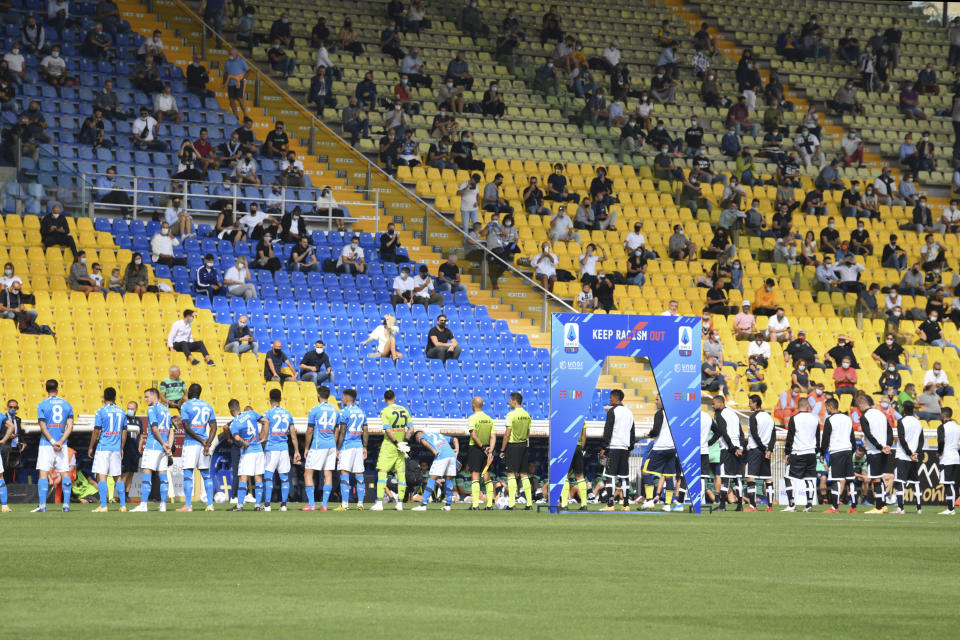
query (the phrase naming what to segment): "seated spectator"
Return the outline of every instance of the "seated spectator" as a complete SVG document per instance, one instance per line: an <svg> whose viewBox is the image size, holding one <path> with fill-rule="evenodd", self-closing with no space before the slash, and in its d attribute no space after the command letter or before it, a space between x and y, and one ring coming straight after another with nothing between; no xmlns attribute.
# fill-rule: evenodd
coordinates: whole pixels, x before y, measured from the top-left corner
<svg viewBox="0 0 960 640"><path fill-rule="evenodd" d="M432 327L428 333L428 338L425 350L425 354L428 359L439 359L445 361L449 359L459 360L461 349L458 345L458 341L454 338L452 332L447 325L447 317L442 314L437 317L436 326Z"/></svg>
<svg viewBox="0 0 960 640"><path fill-rule="evenodd" d="M308 238L305 236L300 238L298 242L293 248L287 263L287 270L291 271L314 272L320 272L322 267L315 254L315 248L308 243Z"/></svg>
<svg viewBox="0 0 960 640"><path fill-rule="evenodd" d="M327 108L335 109L337 105L337 100L333 92L333 74L328 74L324 66L317 66L315 75L311 80L309 88L308 97L308 101L316 105L317 113L322 116L323 110Z"/></svg>
<svg viewBox="0 0 960 640"><path fill-rule="evenodd" d="M301 237L305 237L309 238L309 233L306 226L306 222L302 217L302 212L299 206L295 206L294 208L286 212L281 219L281 241L289 243L298 243Z"/></svg>
<svg viewBox="0 0 960 640"><path fill-rule="evenodd" d="M556 94L559 92L560 82L559 73L555 66L552 58L548 57L543 65L538 68L535 73L533 83L534 89L542 93L551 94Z"/></svg>
<svg viewBox="0 0 960 640"><path fill-rule="evenodd" d="M707 290L706 297L706 302L705 309L712 314L721 314L725 316L731 313L727 292L723 289L723 283L719 278L712 283L712 287Z"/></svg>
<svg viewBox="0 0 960 640"><path fill-rule="evenodd" d="M391 295L391 303L395 306L404 303L412 307L413 301L414 278L410 278L410 267L405 265L401 269L400 274L394 278L392 286L393 292Z"/></svg>
<svg viewBox="0 0 960 640"><path fill-rule="evenodd" d="M898 394L902 385L902 377L898 372L895 365L890 364L882 374L879 380L879 387L881 391L885 392L889 389L891 389Z"/></svg>
<svg viewBox="0 0 960 640"><path fill-rule="evenodd" d="M398 157L401 141L396 137L396 133L394 129L389 129L386 135L379 140L379 160L384 166L384 170L391 174L395 172L395 168L398 163Z"/></svg>
<svg viewBox="0 0 960 640"><path fill-rule="evenodd" d="M10 285L0 290L0 318L11 319L15 320L19 323L22 319L29 322L35 321L38 315L36 310L28 309L23 305L31 303L33 296L22 293L22 283L18 277L11 281Z"/></svg>
<svg viewBox="0 0 960 640"><path fill-rule="evenodd" d="M236 218L232 202L227 202L220 212L218 216L214 231L218 238L222 240L227 240L233 243L240 242L246 240L246 235L243 227Z"/></svg>
<svg viewBox="0 0 960 640"><path fill-rule="evenodd" d="M421 265L417 276L413 278L413 301L418 304L423 304L425 308L432 304L442 305L444 300L443 296L435 292L433 280L429 273L426 265Z"/></svg>
<svg viewBox="0 0 960 640"><path fill-rule="evenodd" d="M55 44L51 49L51 52L43 58L40 64L40 68L45 81L58 89L59 96L59 88L65 85L72 80L66 73L67 64L61 56L61 48L59 44Z"/></svg>
<svg viewBox="0 0 960 640"><path fill-rule="evenodd" d="M224 275L223 284L226 288L226 293L228 296L241 297L247 300L256 297L256 286L249 282L250 274L246 258L242 256L237 256L235 260L235 264L228 269Z"/></svg>
<svg viewBox="0 0 960 640"><path fill-rule="evenodd" d="M771 350L769 343L765 341L763 333L757 333L748 346L748 358L757 362L762 367L766 368L769 364Z"/></svg>
<svg viewBox="0 0 960 640"><path fill-rule="evenodd" d="M919 324L916 334L922 342L926 344L943 348L950 347L955 349L960 355L960 347L948 341L943 337L942 328L940 321L939 314L936 310L932 310L928 315L928 319Z"/></svg>
<svg viewBox="0 0 960 640"><path fill-rule="evenodd" d="M365 340L360 343L361 346L373 341L377 341L377 348L367 357L390 357L394 362L403 357L403 354L397 350L396 341L396 337L399 333L399 329L396 323L396 318L391 314L385 315L381 324L372 331ZM405 267L404 268L409 274L409 268Z"/></svg>
<svg viewBox="0 0 960 640"><path fill-rule="evenodd" d="M917 410L916 417L921 420L928 421L935 421L941 419L942 402L940 397L931 386L925 386L922 393L917 397L916 402Z"/></svg>
<svg viewBox="0 0 960 640"><path fill-rule="evenodd" d="M341 115L341 122L344 133L350 133L350 142L352 146L358 146L361 135L366 138L370 138L369 129L369 120L360 106L356 96L351 96L348 101L348 105L343 111Z"/></svg>
<svg viewBox="0 0 960 640"><path fill-rule="evenodd" d="M164 151L168 150L169 146L168 142L158 139L157 134L157 120L149 115L149 110L145 107L140 107L140 117L131 124L132 142L135 147L141 150L147 150Z"/></svg>
<svg viewBox="0 0 960 640"><path fill-rule="evenodd" d="M859 220L856 230L852 230L849 245L849 251L854 255L872 255L874 250L872 242L862 220Z"/></svg>
<svg viewBox="0 0 960 640"><path fill-rule="evenodd" d="M186 258L178 258L174 256L174 247L179 246L179 240L171 234L170 226L166 221L162 222L160 230L151 238L151 261L155 264L162 264L169 267L186 265Z"/></svg>
<svg viewBox="0 0 960 640"><path fill-rule="evenodd" d="M161 36L161 31L155 29L151 37L143 40L135 56L137 60L144 60L147 55L152 55L157 64L162 64L165 62L164 51L164 47Z"/></svg>
<svg viewBox="0 0 960 640"><path fill-rule="evenodd" d="M598 308L598 302L593 293L591 283L585 281L582 284L582 290L578 295L575 301L576 308L578 308L581 313L591 313Z"/></svg>
<svg viewBox="0 0 960 640"><path fill-rule="evenodd" d="M802 211L808 215L822 216L827 214L828 208L824 200L822 192L814 185L814 188L806 194L802 206Z"/></svg>
<svg viewBox="0 0 960 640"><path fill-rule="evenodd" d="M751 312L751 304L749 300L744 300L741 305L741 311L735 315L732 325L735 339L739 340L748 341L753 340L757 333L756 318Z"/></svg>
<svg viewBox="0 0 960 640"><path fill-rule="evenodd" d="M457 255L452 252L448 254L447 261L443 263L438 267L438 271L436 287L438 291L448 291L452 293L461 292L467 292L467 287L461 281L460 270L457 264Z"/></svg>
<svg viewBox="0 0 960 640"><path fill-rule="evenodd" d="M96 4L94 18L96 20L103 25L104 29L113 35L130 30L130 25L121 19L117 4L112 0L102 0Z"/></svg>
<svg viewBox="0 0 960 640"><path fill-rule="evenodd" d="M552 293L554 285L556 281L556 269L559 262L557 255L551 251L549 243L543 242L540 252L531 259L531 265L535 270L535 276L543 288Z"/></svg>
<svg viewBox="0 0 960 640"><path fill-rule="evenodd" d="M147 54L141 63L136 66L132 71L130 79L133 86L138 89L149 95L161 91L164 85L161 79L159 68L155 60L153 55Z"/></svg>
<svg viewBox="0 0 960 640"><path fill-rule="evenodd" d="M192 331L192 324L194 320L194 312L191 308L183 311L183 318L174 322L168 335L167 342L169 351L178 351L184 354L188 362L193 365L199 364L198 360L192 357L192 352L199 352L210 366L215 364L202 341L194 341Z"/></svg>
<svg viewBox="0 0 960 640"><path fill-rule="evenodd" d="M393 58L395 63L400 61L405 55L400 46L401 38L396 26L395 20L389 20L386 28L381 32L379 40L380 46L382 52L389 55Z"/></svg>
<svg viewBox="0 0 960 640"><path fill-rule="evenodd" d="M806 126L801 126L799 134L794 143L798 150L799 156L804 166L811 167L815 161L821 167L826 164L825 156L821 147L819 138L808 130Z"/></svg>
<svg viewBox="0 0 960 640"><path fill-rule="evenodd" d="M279 339L272 342L271 350L266 352L264 371L264 377L265 381L277 381L283 384L288 380L296 376L295 371L297 370L286 355L282 348L282 343Z"/></svg>
<svg viewBox="0 0 960 640"><path fill-rule="evenodd" d="M793 334L789 320L785 315L783 307L777 307L774 314L770 316L767 327L764 333L768 341L773 342L789 342L793 340ZM759 312L759 308L755 311Z"/></svg>
<svg viewBox="0 0 960 640"><path fill-rule="evenodd" d="M71 266L67 279L67 283L71 290L78 291L85 293L99 292L101 288L94 280L88 272L86 265L86 256L84 251L80 250L74 258L74 262Z"/></svg>
<svg viewBox="0 0 960 640"><path fill-rule="evenodd" d="M839 366L836 367L832 375L835 385L835 394L840 395L846 394L854 396L857 392L857 385L858 377L856 369L853 368L849 357L844 357L841 361Z"/></svg>
<svg viewBox="0 0 960 640"><path fill-rule="evenodd" d="M277 219L261 210L258 203L250 203L248 213L241 217L239 222L249 240L260 240L264 235L277 236L280 231L280 223Z"/></svg>
<svg viewBox="0 0 960 640"><path fill-rule="evenodd" d="M379 240L380 244L379 253L381 261L388 262L400 263L409 261L409 257L405 254L397 252L401 248L400 236L395 227L394 223L390 222L385 233L381 234Z"/></svg>
<svg viewBox="0 0 960 640"><path fill-rule="evenodd" d="M920 94L927 95L939 95L940 89L937 79L937 75L932 62L928 62L925 68L920 70L915 87L916 91Z"/></svg>
<svg viewBox="0 0 960 640"><path fill-rule="evenodd" d="M701 365L701 390L713 393L719 393L725 396L729 396L729 391L726 374L724 374L718 364L716 356L711 355L707 357L706 361Z"/></svg>
<svg viewBox="0 0 960 640"><path fill-rule="evenodd" d="M580 236L579 232L573 230L577 226L567 213L567 209L566 205L561 204L551 219L549 232L548 234L552 242L572 242L580 243ZM590 228L592 225L592 209L587 201L585 205L585 209L591 217L589 222L585 222L583 228Z"/></svg>
<svg viewBox="0 0 960 640"><path fill-rule="evenodd" d="M199 154L190 140L184 140L177 155L177 169L175 174L170 177L173 179L178 180L199 181L205 179L205 172L201 171L198 167L200 160Z"/></svg>
<svg viewBox="0 0 960 640"><path fill-rule="evenodd" d="M217 164L234 171L243 156L244 150L243 145L240 141L239 135L236 131L231 134L229 139L217 146L216 152Z"/></svg>
<svg viewBox="0 0 960 640"><path fill-rule="evenodd" d="M235 163L233 177L241 184L260 185L260 180L258 173L258 165L250 151L246 151L242 157Z"/></svg>
<svg viewBox="0 0 960 640"><path fill-rule="evenodd" d="M166 119L171 120L177 124L181 123L182 117L178 107L176 97L172 95L172 86L168 83L163 85L162 92L155 94L153 99L154 109L154 113L158 124L160 124Z"/></svg>
<svg viewBox="0 0 960 640"><path fill-rule="evenodd" d="M522 193L522 198L528 213L532 215L539 215L544 216L551 215L551 211L546 207L543 206L544 195L537 185L537 179L534 175L529 178L529 183Z"/></svg>
<svg viewBox="0 0 960 640"><path fill-rule="evenodd" d="M314 348L305 352L299 364L299 372L300 380L314 383L318 388L325 382L332 382L334 378L334 374L330 360L329 355L325 353L325 342L319 339L315 341Z"/></svg>
<svg viewBox="0 0 960 640"><path fill-rule="evenodd" d="M280 39L275 37L271 46L267 51L267 56L270 66L273 71L280 72L283 78L286 79L294 73L296 66L296 59L292 56L288 56Z"/></svg>
<svg viewBox="0 0 960 640"><path fill-rule="evenodd" d="M191 63L188 65L186 75L186 85L187 91L197 96L203 100L209 97L213 97L214 93L207 88L210 78L209 71L202 63L202 59L200 53L194 53Z"/></svg>
<svg viewBox="0 0 960 640"><path fill-rule="evenodd" d="M365 259L364 251L359 245L359 236L354 235L351 239L351 242L343 247L337 262L337 271L342 274L356 275L366 273L367 269L367 265Z"/></svg>
<svg viewBox="0 0 960 640"><path fill-rule="evenodd" d="M274 129L267 134L264 144L262 145L261 152L264 157L271 158L281 158L286 155L289 149L289 138L283 121L276 121Z"/></svg>
<svg viewBox="0 0 960 640"><path fill-rule="evenodd" d="M900 93L899 98L899 109L901 113L910 117L916 120L926 120L927 116L919 106L919 95L913 89L913 83L907 82Z"/></svg>
<svg viewBox="0 0 960 640"><path fill-rule="evenodd" d="M248 317L245 315L240 315L235 323L230 324L224 346L224 351L231 353L242 354L248 352L258 353L258 345L248 325Z"/></svg>
<svg viewBox="0 0 960 640"><path fill-rule="evenodd" d="M608 312L608 313L616 309L613 293L615 289L615 283L610 279L604 271L598 272L594 286L594 294L597 300L598 306Z"/></svg>
<svg viewBox="0 0 960 640"><path fill-rule="evenodd" d="M463 131L459 140L452 145L451 150L451 157L458 169L468 171L485 171L485 163L475 158L476 148L472 135L469 131Z"/></svg>
<svg viewBox="0 0 960 640"><path fill-rule="evenodd" d="M303 163L297 157L295 151L289 149L280 164L281 175L280 179L280 183L285 186L292 187L303 187L305 184Z"/></svg>
<svg viewBox="0 0 960 640"><path fill-rule="evenodd" d="M208 253L204 258L204 264L198 268L195 283L195 289L197 294L207 294L211 299L216 295L223 295L223 286L221 282L220 277L215 267L214 256Z"/></svg>
<svg viewBox="0 0 960 640"><path fill-rule="evenodd" d="M78 251L74 240L69 232L69 227L66 218L61 214L62 208L59 203L55 202L50 207L50 212L41 219L40 228L41 239L43 244L44 249L54 246L63 246L69 248L73 254L75 259L78 255Z"/></svg>
<svg viewBox="0 0 960 640"><path fill-rule="evenodd" d="M376 109L377 105L377 87L373 80L373 73L369 71L364 74L364 79L358 83L355 89L355 96L359 103L360 108L372 111Z"/></svg>
<svg viewBox="0 0 960 640"><path fill-rule="evenodd" d="M482 205L484 210L499 213L514 213L514 209L508 204L507 200L501 197L500 188L504 180L502 173L498 173L494 176L494 180L487 183L484 189Z"/></svg>
<svg viewBox="0 0 960 640"><path fill-rule="evenodd" d="M107 58L112 48L112 40L109 34L104 32L104 26L98 22L86 35L83 42L80 47L80 52L82 56L90 58Z"/></svg>
<svg viewBox="0 0 960 640"><path fill-rule="evenodd" d="M954 389L950 384L946 372L942 370L942 365L939 361L935 361L931 369L925 372L923 382L925 391L929 387L940 397L954 396Z"/></svg>
<svg viewBox="0 0 960 640"><path fill-rule="evenodd" d="M484 115L491 116L497 119L502 118L505 114L506 107L502 95L499 91L497 82L493 81L483 95L481 104Z"/></svg>
<svg viewBox="0 0 960 640"><path fill-rule="evenodd" d="M674 233L668 238L668 255L674 260L681 260L685 259L690 262L697 258L697 249L695 244L685 236L682 225L676 224L673 229Z"/></svg>
<svg viewBox="0 0 960 640"><path fill-rule="evenodd" d="M181 240L189 236L193 235L192 218L181 205L181 198L177 196L172 197L170 206L165 209L164 216L164 221L168 226L172 235L178 235Z"/></svg>
<svg viewBox="0 0 960 640"><path fill-rule="evenodd" d="M272 272L276 272L282 268L280 259L276 257L272 243L273 231L269 228L260 238L255 251L256 255L250 268L268 270ZM296 246L293 251L297 250Z"/></svg>

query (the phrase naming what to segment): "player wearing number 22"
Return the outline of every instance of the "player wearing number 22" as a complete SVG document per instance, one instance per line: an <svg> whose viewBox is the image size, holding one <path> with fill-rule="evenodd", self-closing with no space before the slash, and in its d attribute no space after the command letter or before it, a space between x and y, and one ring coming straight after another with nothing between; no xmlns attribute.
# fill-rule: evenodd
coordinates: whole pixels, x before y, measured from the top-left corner
<svg viewBox="0 0 960 640"><path fill-rule="evenodd" d="M406 441L412 428L410 412L397 403L393 390L387 390L384 394L385 406L380 413L384 436L377 462L377 500L371 511L382 511L388 473L392 471L396 474L398 487L396 510L402 511L406 489L405 454L409 452L409 445Z"/></svg>
<svg viewBox="0 0 960 640"><path fill-rule="evenodd" d="M46 382L45 387L48 397L38 404L37 414L41 435L36 468L39 472L38 489L39 505L33 512L46 512L46 500L49 487L49 474L52 469L61 473L61 485L64 499L63 511L68 513L71 493L71 480L68 474L69 466L67 440L73 428L73 411L70 404L58 397L58 382L51 379Z"/></svg>
<svg viewBox="0 0 960 640"><path fill-rule="evenodd" d="M217 424L213 408L210 404L200 398L202 388L198 383L192 383L187 390L188 400L180 407L180 420L185 433L185 437L182 452L182 460L184 483L185 505L176 511L181 512L191 512L194 486L194 471L199 470L203 482L206 498L206 511L214 511L213 482L210 472L212 446L217 430Z"/></svg>
<svg viewBox="0 0 960 640"><path fill-rule="evenodd" d="M239 401L232 398L228 404L230 412L234 419L230 426L230 434L236 446L240 446L242 451L238 467L239 480L236 505L230 511L242 511L250 477L254 478L255 511L263 511L263 485L264 461L263 444L267 441L269 425L268 421L248 406L241 414Z"/></svg>
<svg viewBox="0 0 960 640"><path fill-rule="evenodd" d="M337 452L335 432L338 419L338 411L329 401L329 387L321 386L317 389L319 404L309 410L305 443L308 449L304 469L304 480L308 503L300 510L307 511L316 511L314 480L314 471L323 471L323 496L320 511L326 511L332 487L332 477L336 466Z"/></svg>
<svg viewBox="0 0 960 640"><path fill-rule="evenodd" d="M343 512L348 509L350 493L350 479L351 473L355 478L358 510L364 510L365 487L364 474L364 461L367 455L368 432L365 413L356 404L356 391L352 389L343 390L342 401L343 408L339 413L336 437L339 453L338 467L340 471L341 506L336 509Z"/></svg>

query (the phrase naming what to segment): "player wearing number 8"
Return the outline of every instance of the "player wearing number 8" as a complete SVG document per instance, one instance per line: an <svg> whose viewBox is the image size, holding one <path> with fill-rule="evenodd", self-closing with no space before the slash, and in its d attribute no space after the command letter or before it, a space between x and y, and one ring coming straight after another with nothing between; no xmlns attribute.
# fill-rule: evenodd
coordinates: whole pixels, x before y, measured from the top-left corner
<svg viewBox="0 0 960 640"><path fill-rule="evenodd" d="M402 511L406 488L405 455L409 450L409 445L406 441L412 427L410 414L407 409L397 404L393 390L387 390L384 394L384 400L387 406L381 410L380 415L383 428L383 439L376 465L377 471L377 501L370 510L382 511L388 473L392 471L396 473L398 486L396 510Z"/></svg>
<svg viewBox="0 0 960 640"><path fill-rule="evenodd" d="M33 512L46 512L46 499L49 486L49 472L54 469L62 474L61 483L64 498L63 511L68 513L71 493L71 481L68 472L69 468L67 440L73 428L73 411L69 403L58 397L58 384L56 380L46 380L45 387L48 397L38 404L37 414L41 435L36 468L39 472L38 489L39 505Z"/></svg>

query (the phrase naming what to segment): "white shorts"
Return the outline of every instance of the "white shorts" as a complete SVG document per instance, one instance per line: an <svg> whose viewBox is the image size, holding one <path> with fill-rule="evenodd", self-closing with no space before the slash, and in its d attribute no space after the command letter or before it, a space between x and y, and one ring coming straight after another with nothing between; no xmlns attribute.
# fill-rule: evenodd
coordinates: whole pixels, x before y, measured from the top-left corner
<svg viewBox="0 0 960 640"><path fill-rule="evenodd" d="M211 462L211 456L207 455L203 455L203 446L198 445L184 446L182 452L182 465L183 469L209 469Z"/></svg>
<svg viewBox="0 0 960 640"><path fill-rule="evenodd" d="M246 453L241 456L238 467L238 475L250 477L258 475L263 475L264 469L264 456L263 452Z"/></svg>
<svg viewBox="0 0 960 640"><path fill-rule="evenodd" d="M121 473L121 451L102 451L98 449L94 456L92 467L92 472L94 475L119 476Z"/></svg>
<svg viewBox="0 0 960 640"><path fill-rule="evenodd" d="M54 469L59 472L69 472L68 447L64 445L60 451L55 451L52 446L42 446L38 447L38 454L36 468L38 470L50 471Z"/></svg>
<svg viewBox="0 0 960 640"><path fill-rule="evenodd" d="M168 468L168 457L163 450L144 450L141 458L140 469L160 472L166 472Z"/></svg>
<svg viewBox="0 0 960 640"><path fill-rule="evenodd" d="M335 470L336 466L336 447L322 449L310 449L307 454L305 465L305 469L314 470Z"/></svg>
<svg viewBox="0 0 960 640"><path fill-rule="evenodd" d="M363 447L357 447L341 450L338 468L341 472L360 474L364 473Z"/></svg>
<svg viewBox="0 0 960 640"><path fill-rule="evenodd" d="M265 463L264 470L279 473L289 473L291 467L289 451L284 450L282 451L269 451L265 452Z"/></svg>
<svg viewBox="0 0 960 640"><path fill-rule="evenodd" d="M439 459L435 459L431 465L428 473L430 476L443 477L452 477L456 476L456 457L451 456L446 458Z"/></svg>

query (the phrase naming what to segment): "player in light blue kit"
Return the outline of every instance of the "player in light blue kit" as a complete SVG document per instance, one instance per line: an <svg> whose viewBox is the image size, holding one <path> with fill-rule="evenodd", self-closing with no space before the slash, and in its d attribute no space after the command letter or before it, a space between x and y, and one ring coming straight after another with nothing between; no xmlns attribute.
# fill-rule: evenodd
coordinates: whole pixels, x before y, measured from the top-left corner
<svg viewBox="0 0 960 640"><path fill-rule="evenodd" d="M267 421L248 405L241 414L239 401L231 399L228 404L231 415L235 417L230 426L230 433L235 445L241 447L242 452L238 468L239 477L237 503L230 511L242 511L249 479L253 476L255 483L255 511L262 511L264 461L263 444L267 441L269 425Z"/></svg>
<svg viewBox="0 0 960 640"><path fill-rule="evenodd" d="M442 508L443 511L450 511L454 492L454 479L457 473L457 459L459 452L458 440L438 433L430 433L418 430L413 439L428 449L435 457L429 471L429 477L424 491L421 505L413 509L413 511L426 511L428 502L434 491L437 481L442 477L445 481L444 488L445 504Z"/></svg>
<svg viewBox="0 0 960 640"><path fill-rule="evenodd" d="M171 417L166 406L159 402L159 391L155 388L149 388L144 395L145 401L148 406L147 416L148 424L148 431L141 459L141 503L132 512L148 512L148 503L152 485L152 478L154 471L158 475L160 490L160 499L159 512L165 512L168 493L168 477L167 473L169 458L172 454L174 435L171 425Z"/></svg>
<svg viewBox="0 0 960 640"><path fill-rule="evenodd" d="M38 488L39 506L31 512L38 513L46 513L46 499L49 487L49 472L54 469L61 474L61 484L63 495L63 512L70 512L71 484L69 469L68 448L66 442L73 428L74 417L71 405L64 400L58 397L58 381L50 379L44 384L48 397L38 404L37 415L41 434L36 467L39 472Z"/></svg>
<svg viewBox="0 0 960 640"><path fill-rule="evenodd" d="M115 491L120 501L120 512L126 512L126 490L121 478L121 454L127 438L127 418L124 410L116 405L116 390L110 386L103 390L104 406L99 409L95 416L93 431L88 449L88 456L93 458L92 471L97 476L100 507L93 509L95 513L108 513L108 477L112 476L116 482Z"/></svg>
<svg viewBox="0 0 960 640"><path fill-rule="evenodd" d="M322 470L324 479L321 511L327 511L327 505L332 488L332 474L336 467L337 449L335 433L339 412L329 402L329 388L321 385L317 390L319 403L309 411L305 445L308 449L304 466L304 480L308 503L300 510L307 511L316 511L315 501L314 472Z"/></svg>
<svg viewBox="0 0 960 640"><path fill-rule="evenodd" d="M180 406L180 420L185 432L182 457L184 483L185 505L176 512L193 512L192 499L194 488L194 470L199 469L203 481L206 498L206 511L214 511L214 493L213 482L210 472L212 446L217 430L216 418L212 406L200 398L202 388L198 383L192 383L188 388L187 394L188 400Z"/></svg>
<svg viewBox="0 0 960 640"><path fill-rule="evenodd" d="M294 454L293 464L300 464L301 460L296 432L290 412L280 406L282 395L280 389L271 389L269 395L271 407L263 415L269 426L269 433L266 445L264 475L265 502L264 511L271 511L271 502L274 484L273 479L274 473L279 473L281 484L281 511L287 511L287 502L290 487L289 476L291 465L288 442L292 442Z"/></svg>
<svg viewBox="0 0 960 640"><path fill-rule="evenodd" d="M338 466L340 474L341 506L335 510L344 511L348 510L350 491L350 474L355 476L358 505L358 510L363 510L365 494L364 465L367 453L368 432L365 413L356 404L356 390L346 389L342 396L342 406L337 423L336 440L339 451L338 458Z"/></svg>

